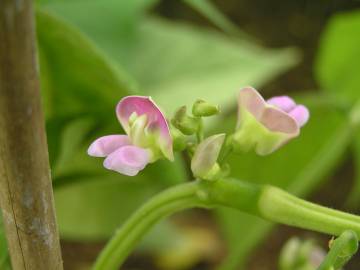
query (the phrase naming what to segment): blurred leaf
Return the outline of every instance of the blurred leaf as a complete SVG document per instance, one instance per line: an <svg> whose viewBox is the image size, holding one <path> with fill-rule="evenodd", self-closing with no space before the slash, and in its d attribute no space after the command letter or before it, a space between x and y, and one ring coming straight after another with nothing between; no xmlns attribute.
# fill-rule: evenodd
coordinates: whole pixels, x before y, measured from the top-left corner
<svg viewBox="0 0 360 270"><path fill-rule="evenodd" d="M215 25L226 33L233 36L243 37L248 36L245 34L221 12L211 1L207 0L185 0L183 1L200 13L208 19Z"/></svg>
<svg viewBox="0 0 360 270"><path fill-rule="evenodd" d="M359 33L360 25L360 11L355 12L340 14L331 19L321 39L320 48L316 68L316 75L323 89L340 99L346 99L352 101L360 98L359 90L360 88L360 76L358 76L358 72L360 69L360 37Z"/></svg>
<svg viewBox="0 0 360 270"><path fill-rule="evenodd" d="M160 0L133 0L129 1L115 0L54 0L46 2L43 6L52 11L60 15L78 27L87 35L93 39L104 51L109 52L108 55L112 59L116 59L119 63L124 64L133 61L133 51L132 47L136 41L137 26L147 10L156 4Z"/></svg>
<svg viewBox="0 0 360 270"><path fill-rule="evenodd" d="M360 78L357 71L360 70L360 37L359 33L360 25L360 11L355 12L340 14L331 19L322 37L316 69L318 79L325 90L326 90L338 100L338 103L344 100L348 102L346 110L350 111L350 105L360 101ZM355 138L354 147L356 167L356 174L353 191L347 203L349 207L358 208L358 203L360 200L360 138L358 134L353 137Z"/></svg>
<svg viewBox="0 0 360 270"><path fill-rule="evenodd" d="M302 197L307 195L322 183L327 175L335 168L349 143L351 136L350 128L349 124L342 114L340 114L331 107L322 106L318 108L311 108L311 117L309 122L302 130L301 136L273 154L263 157L258 156L253 153L249 153L231 158L230 163L232 169L232 174L238 178L259 183L266 183L278 186L286 189L292 193ZM272 224L251 216L228 209L223 209L218 212L219 219L224 229L225 236L230 245L230 252L228 257L219 269L226 270L237 269L238 265L242 265L246 262L246 258L249 253L260 241L264 239L265 234L271 229ZM230 129L235 126L235 120L231 118L221 122L222 129L226 126Z"/></svg>
<svg viewBox="0 0 360 270"><path fill-rule="evenodd" d="M42 87L44 98L45 108L48 117L53 116L71 115L78 113L104 113L109 111L109 108L114 108L115 104L121 97L133 92L134 87L132 82L124 72L120 70L118 65L114 65L111 61L84 36L78 31L60 19L43 10L38 9L36 18L37 22L37 31L39 44L41 75Z"/></svg>
<svg viewBox="0 0 360 270"><path fill-rule="evenodd" d="M185 104L189 105L197 98L206 96L208 102L216 102L224 106L233 104L235 90L242 86L250 84L256 86L261 85L283 72L298 62L298 54L293 49L277 50L267 50L245 41L237 39L231 39L217 32L184 24L174 23L152 18L139 19L134 34L121 33L114 25L121 24L119 7L107 1L107 8L113 10L108 12L104 8L96 9L90 5L60 4L47 6L52 10L76 25L81 29L111 56L124 66L131 75L139 82L142 93L153 96L154 100L169 112L173 112L174 108ZM79 16L79 12L85 13Z"/></svg>
<svg viewBox="0 0 360 270"><path fill-rule="evenodd" d="M250 46L239 41L235 42L216 32L188 25L171 23L161 20L147 19L140 28L134 61L129 66L129 70L139 82L144 92L152 95L157 102L170 112L175 108L185 104L189 106L198 98L206 97L207 101L223 106L234 105L235 90L245 85L251 85L258 86L263 84L295 64L297 60L294 50L265 50L254 45ZM152 68L145 63L151 64L156 63L157 68Z"/></svg>
<svg viewBox="0 0 360 270"><path fill-rule="evenodd" d="M358 130L357 130L354 135L353 139L352 148L354 151L355 172L355 181L354 181L350 196L349 197L346 204L347 206L348 207L354 210L359 210L360 196L360 131Z"/></svg>
<svg viewBox="0 0 360 270"><path fill-rule="evenodd" d="M179 162L172 164L168 161L160 161L155 164L150 165L136 177L127 177L114 172L107 171L102 168L102 161L91 157L86 158L82 157L81 163L88 163L88 165L80 168L86 168L90 171L97 171L97 173L90 173L86 180L87 181L77 182L71 185L65 185L55 190L56 207L61 234L64 238L90 240L103 239L109 237L122 223L126 218L147 199L167 186L175 184L185 180L184 170ZM74 162L78 159L75 157Z"/></svg>

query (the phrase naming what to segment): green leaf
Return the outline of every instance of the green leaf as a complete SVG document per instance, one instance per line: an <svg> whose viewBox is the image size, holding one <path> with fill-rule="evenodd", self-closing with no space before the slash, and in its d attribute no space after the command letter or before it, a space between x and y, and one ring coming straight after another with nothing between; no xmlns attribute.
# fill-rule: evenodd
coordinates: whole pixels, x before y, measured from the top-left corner
<svg viewBox="0 0 360 270"><path fill-rule="evenodd" d="M360 37L359 33L360 25L360 11L355 11L357 12L346 13L334 16L330 21L321 39L320 48L315 71L322 88L338 98L353 101L360 98L359 92L360 84L360 78L357 73L360 69L360 55L359 51L360 45Z"/></svg>
<svg viewBox="0 0 360 270"><path fill-rule="evenodd" d="M136 42L137 25L141 20L147 10L155 5L160 0L133 0L129 1L109 0L55 0L46 2L43 6L59 15L75 25L88 36L92 38L100 48L107 52L109 57L118 61L119 63L124 64L133 61L133 51L132 47Z"/></svg>
<svg viewBox="0 0 360 270"><path fill-rule="evenodd" d="M121 14L119 7L107 0L107 8L112 10L107 12L104 8L95 9L92 4L75 5L71 3L52 5L47 5L50 9L76 25L81 29L113 58L117 60L138 81L143 94L150 95L168 112L173 112L174 108L183 105L189 105L196 99L200 97L206 97L209 102L215 102L224 106L234 103L234 90L246 85L260 86L291 67L298 62L298 55L293 49L277 50L268 50L240 39L227 37L220 33L211 30L178 23L171 23L164 20L145 17L138 20L134 30L131 34L118 31ZM85 13L79 16L79 12Z"/></svg>
<svg viewBox="0 0 360 270"><path fill-rule="evenodd" d="M346 204L348 207L354 210L358 210L359 208L360 196L360 134L359 130L357 130L354 135L352 145L352 149L354 152L355 172L355 178L351 192Z"/></svg>
<svg viewBox="0 0 360 270"><path fill-rule="evenodd" d="M230 165L232 169L232 174L238 178L259 183L266 183L281 187L288 190L292 193L302 197L307 195L324 181L326 176L335 168L349 143L351 136L350 127L347 121L344 117L331 107L323 106L310 108L311 116L309 123L303 128L300 137L294 140L273 154L263 157L258 156L253 153L249 153L239 156L233 156L230 161ZM265 234L272 228L272 224L251 216L239 213L229 209L223 209L217 212L226 238L230 246L228 257L219 269L226 270L237 269L238 265L243 265L246 261L246 257L259 242L264 239ZM230 131L235 125L235 119L229 119L221 122L222 130L226 125Z"/></svg>
<svg viewBox="0 0 360 270"><path fill-rule="evenodd" d="M114 107L119 98L134 92L134 84L124 71L123 71L109 59L93 44L83 35L77 30L67 23L44 10L38 9L36 14L38 41L39 45L42 89L45 109L48 117L68 115L72 115L78 113L92 113L94 114L108 112L110 108Z"/></svg>
<svg viewBox="0 0 360 270"><path fill-rule="evenodd" d="M353 109L356 109L356 102L360 102L360 96L359 92L360 86L360 78L357 71L360 70L360 35L357 33L360 28L360 12L344 13L333 17L327 27L325 32L322 37L316 68L316 73L319 81L324 89L329 93L336 98L338 103L342 101L347 102L346 110L350 113L352 104L354 105ZM357 208L360 200L360 138L357 131L354 137L353 150L354 150L356 166L356 173L354 187L347 203L349 207ZM357 119L352 119L357 127L359 120L359 113L357 112Z"/></svg>
<svg viewBox="0 0 360 270"><path fill-rule="evenodd" d="M147 19L139 28L138 42L135 48L134 60L129 67L130 72L138 80L141 88L146 93L152 95L154 99L169 112L182 105L190 106L198 98L206 97L207 101L218 104L224 108L228 106L234 105L235 90L246 85L260 86L295 64L297 60L295 50L267 50L254 45L250 46L238 40L234 41L216 32L183 24L177 24L155 19ZM155 62L157 68L150 68Z"/></svg>

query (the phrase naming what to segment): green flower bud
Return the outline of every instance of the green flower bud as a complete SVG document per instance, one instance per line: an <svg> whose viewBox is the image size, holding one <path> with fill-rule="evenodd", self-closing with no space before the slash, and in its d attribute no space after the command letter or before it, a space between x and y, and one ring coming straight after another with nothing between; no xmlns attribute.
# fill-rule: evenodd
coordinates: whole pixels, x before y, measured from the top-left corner
<svg viewBox="0 0 360 270"><path fill-rule="evenodd" d="M184 134L186 135L190 135L194 134L199 130L200 124L200 119L198 119L191 117L186 114L186 106L181 106L176 112L172 120L171 121L172 124Z"/></svg>
<svg viewBox="0 0 360 270"><path fill-rule="evenodd" d="M225 138L225 134L218 134L207 138L199 144L195 151L194 155L191 162L191 169L195 177L207 180L213 180L217 178L222 172L217 160L223 144Z"/></svg>
<svg viewBox="0 0 360 270"><path fill-rule="evenodd" d="M198 99L193 105L192 110L192 114L197 117L206 117L218 114L220 111L218 106L216 105L211 104L203 100Z"/></svg>

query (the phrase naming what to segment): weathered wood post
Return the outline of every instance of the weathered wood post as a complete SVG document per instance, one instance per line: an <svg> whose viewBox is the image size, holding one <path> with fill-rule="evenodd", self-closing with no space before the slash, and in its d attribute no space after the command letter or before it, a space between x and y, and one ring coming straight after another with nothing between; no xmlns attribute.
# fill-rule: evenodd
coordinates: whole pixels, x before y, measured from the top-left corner
<svg viewBox="0 0 360 270"><path fill-rule="evenodd" d="M32 0L0 0L0 202L3 218L12 264L14 270L56 270L63 269L54 206L43 114L41 108L39 85L38 65L37 60Z"/></svg>

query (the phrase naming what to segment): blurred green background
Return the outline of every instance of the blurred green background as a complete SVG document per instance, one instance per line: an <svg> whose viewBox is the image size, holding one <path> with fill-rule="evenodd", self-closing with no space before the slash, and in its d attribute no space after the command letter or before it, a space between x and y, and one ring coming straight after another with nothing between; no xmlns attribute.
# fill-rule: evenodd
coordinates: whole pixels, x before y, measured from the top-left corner
<svg viewBox="0 0 360 270"><path fill-rule="evenodd" d="M162 107L169 118L180 105L190 105L197 97L220 104L223 113L208 123L208 132L232 131L235 124L236 94L241 87L251 85L258 88L265 97L281 94L293 95L297 101L306 104L311 109L311 120L303 130L301 136L279 151L267 157L259 157L252 153L231 158L232 176L249 181L271 184L282 187L297 195L328 206L356 213L360 210L360 97L360 1L300 1L230 0L216 1L194 0L175 1L137 0L38 0L36 11L36 17L43 100L56 202L56 206L62 241L65 269L88 269L105 242L133 211L148 198L169 186L191 180L186 158L178 155L175 163L162 161L150 166L136 177L131 178L103 169L101 160L88 157L85 152L91 141L102 135L123 132L114 114L115 105L124 96L133 94L150 95ZM144 240L122 269L157 269L174 270L207 269L230 270L276 270L281 246L294 235L314 239L326 249L329 236L272 224L251 216L227 209L218 209L213 211L192 210L177 214L157 226ZM355 257L346 269L359 270L360 257ZM7 256L1 256L0 264L6 264Z"/></svg>

